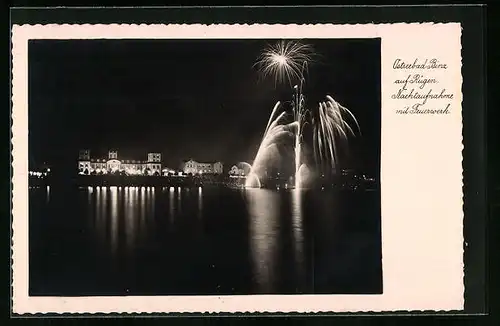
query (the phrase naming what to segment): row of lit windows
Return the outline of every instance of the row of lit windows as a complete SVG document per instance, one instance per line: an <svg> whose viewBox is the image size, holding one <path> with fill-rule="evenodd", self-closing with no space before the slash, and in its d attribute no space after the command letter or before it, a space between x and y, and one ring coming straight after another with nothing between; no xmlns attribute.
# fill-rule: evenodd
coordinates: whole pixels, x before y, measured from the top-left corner
<svg viewBox="0 0 500 326"><path fill-rule="evenodd" d="M148 154L148 160L160 161L159 160L161 159L161 155L159 154Z"/></svg>
<svg viewBox="0 0 500 326"><path fill-rule="evenodd" d="M84 163L80 162L78 167L94 167L92 168L100 167L104 167L108 164L104 163ZM117 162L119 163L111 163L108 165L113 166L120 166L120 165L125 167L128 166L139 168L145 164L139 164L127 163L123 163ZM153 169L161 169L161 164L151 164L153 165L147 164Z"/></svg>
<svg viewBox="0 0 500 326"><path fill-rule="evenodd" d="M161 159L161 154L159 153L148 153L148 159L147 161L141 160L124 160L124 162L129 163L145 163L153 161L160 161ZM118 152L116 151L109 151L108 154L108 159L96 159L98 160L92 159L92 161L102 162L105 162L110 159L118 159ZM80 159L83 160L90 160L90 151L88 150L81 150L80 153Z"/></svg>
<svg viewBox="0 0 500 326"><path fill-rule="evenodd" d="M189 168L204 168L209 169L213 168L217 169L218 166L220 168L222 165L222 163L218 162L214 164L208 163L199 163L195 162L197 163L186 163L186 167Z"/></svg>
<svg viewBox="0 0 500 326"><path fill-rule="evenodd" d="M123 164L117 163L112 163L108 166L112 169L117 169L121 166L123 168L141 169L141 168L146 166L142 164L141 164ZM79 164L79 168L89 168L98 169L96 168L105 169L108 165L104 163L86 163L80 162ZM151 164L153 165L148 164L148 168L155 170L160 170L161 168L161 164Z"/></svg>
<svg viewBox="0 0 500 326"><path fill-rule="evenodd" d="M123 164L144 164L149 162L150 161L132 160L124 160L120 162ZM97 159L95 160L93 159L89 161L92 163L104 163L108 162L108 160L102 159Z"/></svg>

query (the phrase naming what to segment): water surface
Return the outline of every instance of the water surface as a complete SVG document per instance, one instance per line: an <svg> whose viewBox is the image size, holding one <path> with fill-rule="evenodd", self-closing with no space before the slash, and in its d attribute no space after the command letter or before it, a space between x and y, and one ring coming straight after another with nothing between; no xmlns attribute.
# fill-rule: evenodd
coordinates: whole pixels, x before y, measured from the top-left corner
<svg viewBox="0 0 500 326"><path fill-rule="evenodd" d="M75 296L84 295L226 295L251 294L346 293L361 294L382 292L380 220L380 195L378 191L361 192L308 191L252 189L153 187L98 187L68 188L43 187L30 189L29 245L30 249L30 296L49 295Z"/></svg>

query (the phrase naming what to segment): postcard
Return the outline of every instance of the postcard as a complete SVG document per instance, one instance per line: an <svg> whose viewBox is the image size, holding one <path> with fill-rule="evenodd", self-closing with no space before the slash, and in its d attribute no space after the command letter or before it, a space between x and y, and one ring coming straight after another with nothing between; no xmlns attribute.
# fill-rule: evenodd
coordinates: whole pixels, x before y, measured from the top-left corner
<svg viewBox="0 0 500 326"><path fill-rule="evenodd" d="M13 312L19 314L50 313L148 313L339 312L451 311L464 309L461 30L460 23L336 24L283 25L263 24L104 25L14 25L12 32L12 202L12 270Z"/></svg>

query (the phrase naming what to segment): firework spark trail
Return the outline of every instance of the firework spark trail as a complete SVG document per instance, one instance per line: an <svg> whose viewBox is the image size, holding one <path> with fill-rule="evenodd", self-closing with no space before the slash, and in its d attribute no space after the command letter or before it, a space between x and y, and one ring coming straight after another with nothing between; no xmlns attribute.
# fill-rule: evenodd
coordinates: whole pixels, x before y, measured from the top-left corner
<svg viewBox="0 0 500 326"><path fill-rule="evenodd" d="M332 169L335 169L338 161L338 152L339 146L338 142L345 143L351 135L355 138L356 134L344 116L349 117L356 126L358 133L361 133L358 122L352 112L335 101L331 96L326 96L326 102L319 103L318 118L314 124L315 130L313 135L314 147L314 151L317 161L323 169L325 165L325 161L330 165Z"/></svg>
<svg viewBox="0 0 500 326"><path fill-rule="evenodd" d="M327 95L326 97L328 101L328 103L334 107L334 111L339 119L338 120L342 122L344 127L354 136L356 135L350 126L346 121L346 120L342 118L341 113L342 112L347 113L348 115L353 121L356 125L356 127L359 133L361 133L361 131L358 123L357 120L350 110L344 107L334 100L331 96Z"/></svg>
<svg viewBox="0 0 500 326"><path fill-rule="evenodd" d="M266 127L263 137L264 138L268 131L271 124L274 120L274 117L276 113L280 107L281 104L279 100L275 105L273 109L267 124Z"/></svg>
<svg viewBox="0 0 500 326"><path fill-rule="evenodd" d="M338 160L338 146L337 142L339 139L343 141L348 139L343 129L343 125L338 122L342 122L342 117L336 109L332 102L327 102L327 104L323 106L323 117L331 120L325 120L328 133L326 139L326 141L329 146L330 159L332 163L332 167L335 167Z"/></svg>
<svg viewBox="0 0 500 326"><path fill-rule="evenodd" d="M302 182L300 172L302 153L302 139L304 127L307 121L307 117L308 111L305 106L305 98L302 93L303 77L301 79L300 88L297 84L294 88L296 92L292 105L292 109L294 117L294 125L296 126L295 137L294 151L295 157L295 173L294 177L295 181L295 188L297 189L301 188ZM306 62L303 66L303 68L307 66Z"/></svg>
<svg viewBox="0 0 500 326"><path fill-rule="evenodd" d="M280 101L274 107L267 125L264 135L250 170L245 186L250 187L256 186L260 187L260 180L262 172L261 170L271 155L275 153L273 151L280 138L291 134L290 128L292 124L283 124L282 121L286 116L286 111L281 112L277 117L275 117L280 108ZM258 184L254 184L255 181Z"/></svg>
<svg viewBox="0 0 500 326"><path fill-rule="evenodd" d="M262 53L255 65L258 66L263 77L271 76L274 78L275 84L282 82L287 82L291 85L296 80L302 79L304 62L308 62L312 60L313 49L310 45L304 44L294 41L287 41L283 40L271 46Z"/></svg>

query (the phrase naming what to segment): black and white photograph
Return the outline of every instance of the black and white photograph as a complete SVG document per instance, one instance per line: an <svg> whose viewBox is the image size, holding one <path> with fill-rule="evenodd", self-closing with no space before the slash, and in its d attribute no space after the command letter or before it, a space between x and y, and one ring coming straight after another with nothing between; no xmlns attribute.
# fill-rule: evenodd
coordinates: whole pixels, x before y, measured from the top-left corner
<svg viewBox="0 0 500 326"><path fill-rule="evenodd" d="M383 294L380 167L381 161L381 38L171 39L37 39L28 41L28 99L29 297L132 296L162 296L338 294Z"/></svg>
<svg viewBox="0 0 500 326"><path fill-rule="evenodd" d="M375 313L464 311L472 273L468 275L466 260L474 243L465 235L467 200L464 189L467 174L463 131L466 116L461 106L472 98L462 95L462 86L475 80L462 75L462 37L467 37L460 23L254 24L143 23L33 24L23 21L12 29L12 234L12 301L14 314L241 314Z"/></svg>

